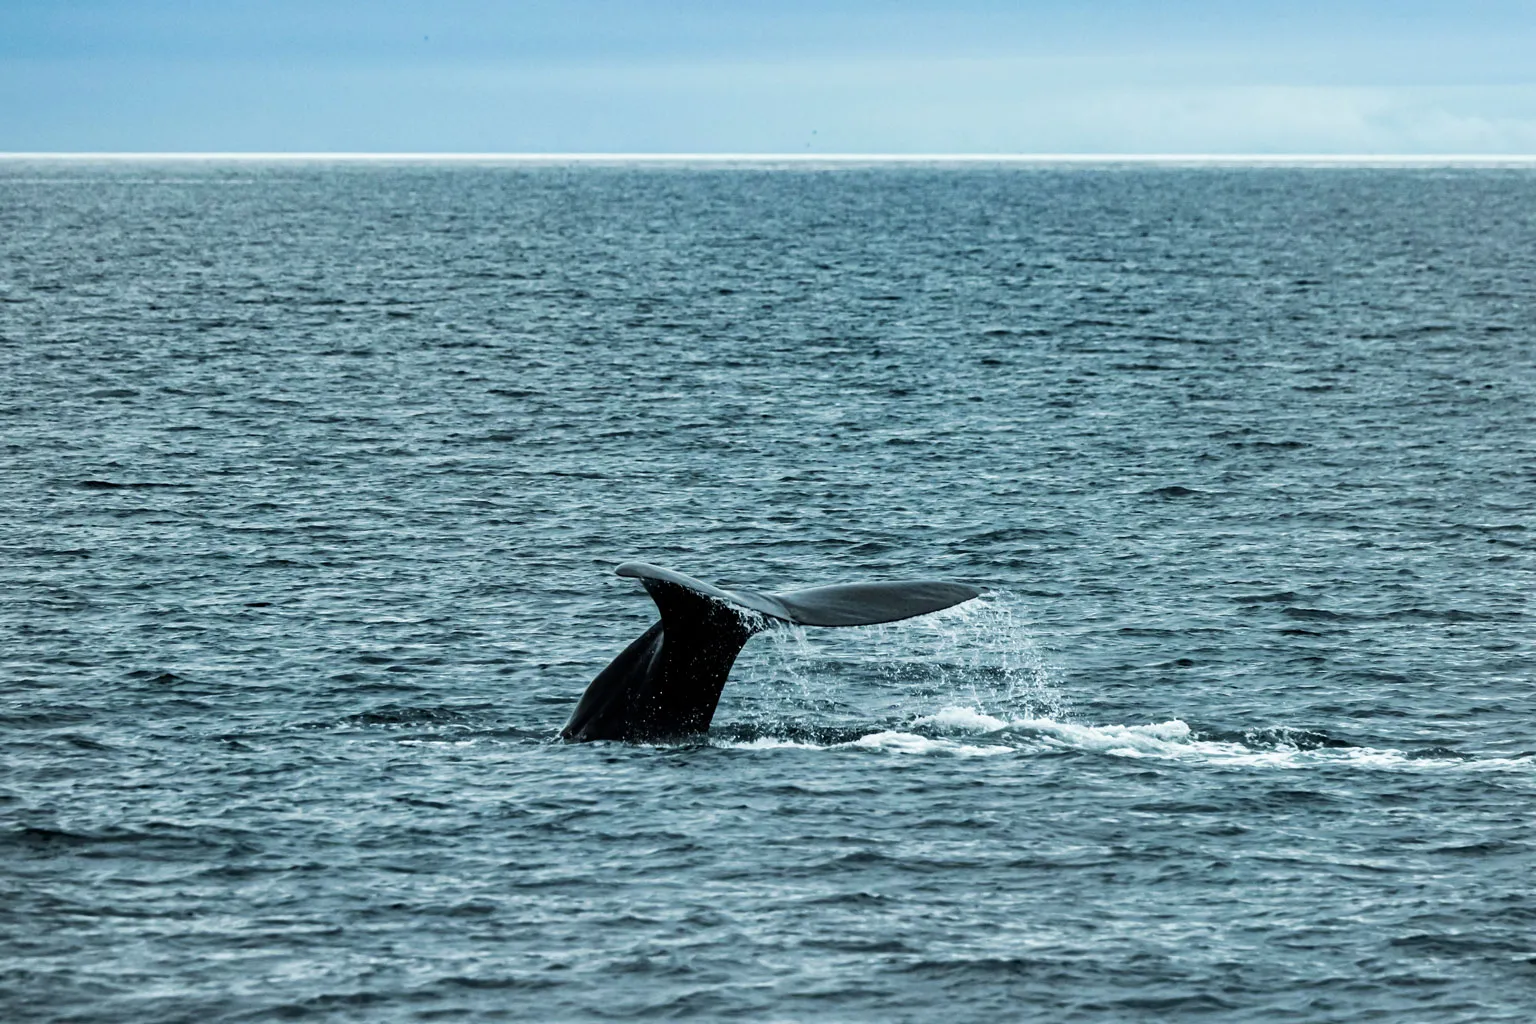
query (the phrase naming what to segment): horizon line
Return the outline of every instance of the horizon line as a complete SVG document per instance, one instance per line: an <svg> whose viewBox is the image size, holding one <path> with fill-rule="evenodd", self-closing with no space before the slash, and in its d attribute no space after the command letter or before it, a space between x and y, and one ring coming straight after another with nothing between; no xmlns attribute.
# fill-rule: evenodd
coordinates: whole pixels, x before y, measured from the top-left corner
<svg viewBox="0 0 1536 1024"><path fill-rule="evenodd" d="M1367 166L1536 165L1536 154L1469 154L1169 153L753 153L588 152L227 151L0 151L0 161L41 160L104 161L389 162L627 163L989 163L1043 164L1094 163L1277 165L1363 165Z"/></svg>

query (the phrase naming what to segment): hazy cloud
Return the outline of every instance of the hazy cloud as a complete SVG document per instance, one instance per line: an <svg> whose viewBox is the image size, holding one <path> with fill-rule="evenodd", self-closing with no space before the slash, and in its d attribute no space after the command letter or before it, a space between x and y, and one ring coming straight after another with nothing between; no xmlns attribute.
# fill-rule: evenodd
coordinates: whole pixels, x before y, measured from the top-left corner
<svg viewBox="0 0 1536 1024"><path fill-rule="evenodd" d="M685 2L470 3L212 4L12 1L0 14L0 150L342 150L403 151L1536 153L1536 10L1526 3L1238 4L1173 0L1166 4L843 3L734 6Z"/></svg>

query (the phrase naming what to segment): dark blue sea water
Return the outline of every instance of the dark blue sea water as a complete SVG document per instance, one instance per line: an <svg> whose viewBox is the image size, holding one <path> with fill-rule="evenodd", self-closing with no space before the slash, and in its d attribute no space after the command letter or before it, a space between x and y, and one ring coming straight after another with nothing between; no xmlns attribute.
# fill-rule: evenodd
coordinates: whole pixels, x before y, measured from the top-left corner
<svg viewBox="0 0 1536 1024"><path fill-rule="evenodd" d="M1530 1021L1536 1010L1536 297L1536 172L1514 170L1099 167L596 167L18 162L0 164L0 1010L6 1021L387 1021L496 1019ZM985 587L984 599L923 620L869 629L781 631L748 644L706 739L673 746L564 745L554 738L587 682L655 617L641 588L610 570L637 557L723 584L782 589L845 581L941 577Z"/></svg>

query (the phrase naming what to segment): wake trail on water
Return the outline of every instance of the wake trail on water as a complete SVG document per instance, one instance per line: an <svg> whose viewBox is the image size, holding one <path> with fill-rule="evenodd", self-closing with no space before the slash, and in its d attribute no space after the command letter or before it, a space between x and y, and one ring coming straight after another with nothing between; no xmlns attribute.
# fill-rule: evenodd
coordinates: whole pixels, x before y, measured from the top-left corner
<svg viewBox="0 0 1536 1024"><path fill-rule="evenodd" d="M1476 757L1438 747L1422 751L1354 745L1315 730L1265 726L1233 734L1200 730L1177 718L1150 724L1093 724L1075 721L1056 669L1047 660L1033 636L1023 602L1005 593L997 593L920 619L860 629L809 632L797 626L770 630L733 683L743 715L710 731L710 746L747 750L797 749L972 757L1075 754L1151 760L1220 768L1300 769L1330 767L1388 770L1504 771L1536 769L1536 756ZM845 691L862 680L858 701Z"/></svg>
<svg viewBox="0 0 1536 1024"><path fill-rule="evenodd" d="M1531 755L1504 758L1461 755L1438 748L1431 753L1307 741L1314 733L1298 730L1302 737L1286 738L1290 730L1251 730L1247 740L1210 736L1177 719L1145 725L1095 725L1045 718L1001 718L970 707L951 706L903 724L827 741L796 734L711 737L711 745L736 749L862 750L901 754L977 757L1072 754L1155 760L1216 768L1300 769L1337 767L1382 770L1491 772L1536 770L1536 758Z"/></svg>

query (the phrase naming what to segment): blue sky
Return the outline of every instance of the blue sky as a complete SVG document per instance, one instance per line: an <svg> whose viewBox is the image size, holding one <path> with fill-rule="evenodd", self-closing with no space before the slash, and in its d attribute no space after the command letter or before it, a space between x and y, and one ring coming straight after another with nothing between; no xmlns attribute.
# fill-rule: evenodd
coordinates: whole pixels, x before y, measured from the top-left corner
<svg viewBox="0 0 1536 1024"><path fill-rule="evenodd" d="M705 2L656 0L495 3L479 0L338 2L147 0L0 0L0 151L724 152L739 153L1536 153L1536 2L1217 2L1209 0L1042 2Z"/></svg>

